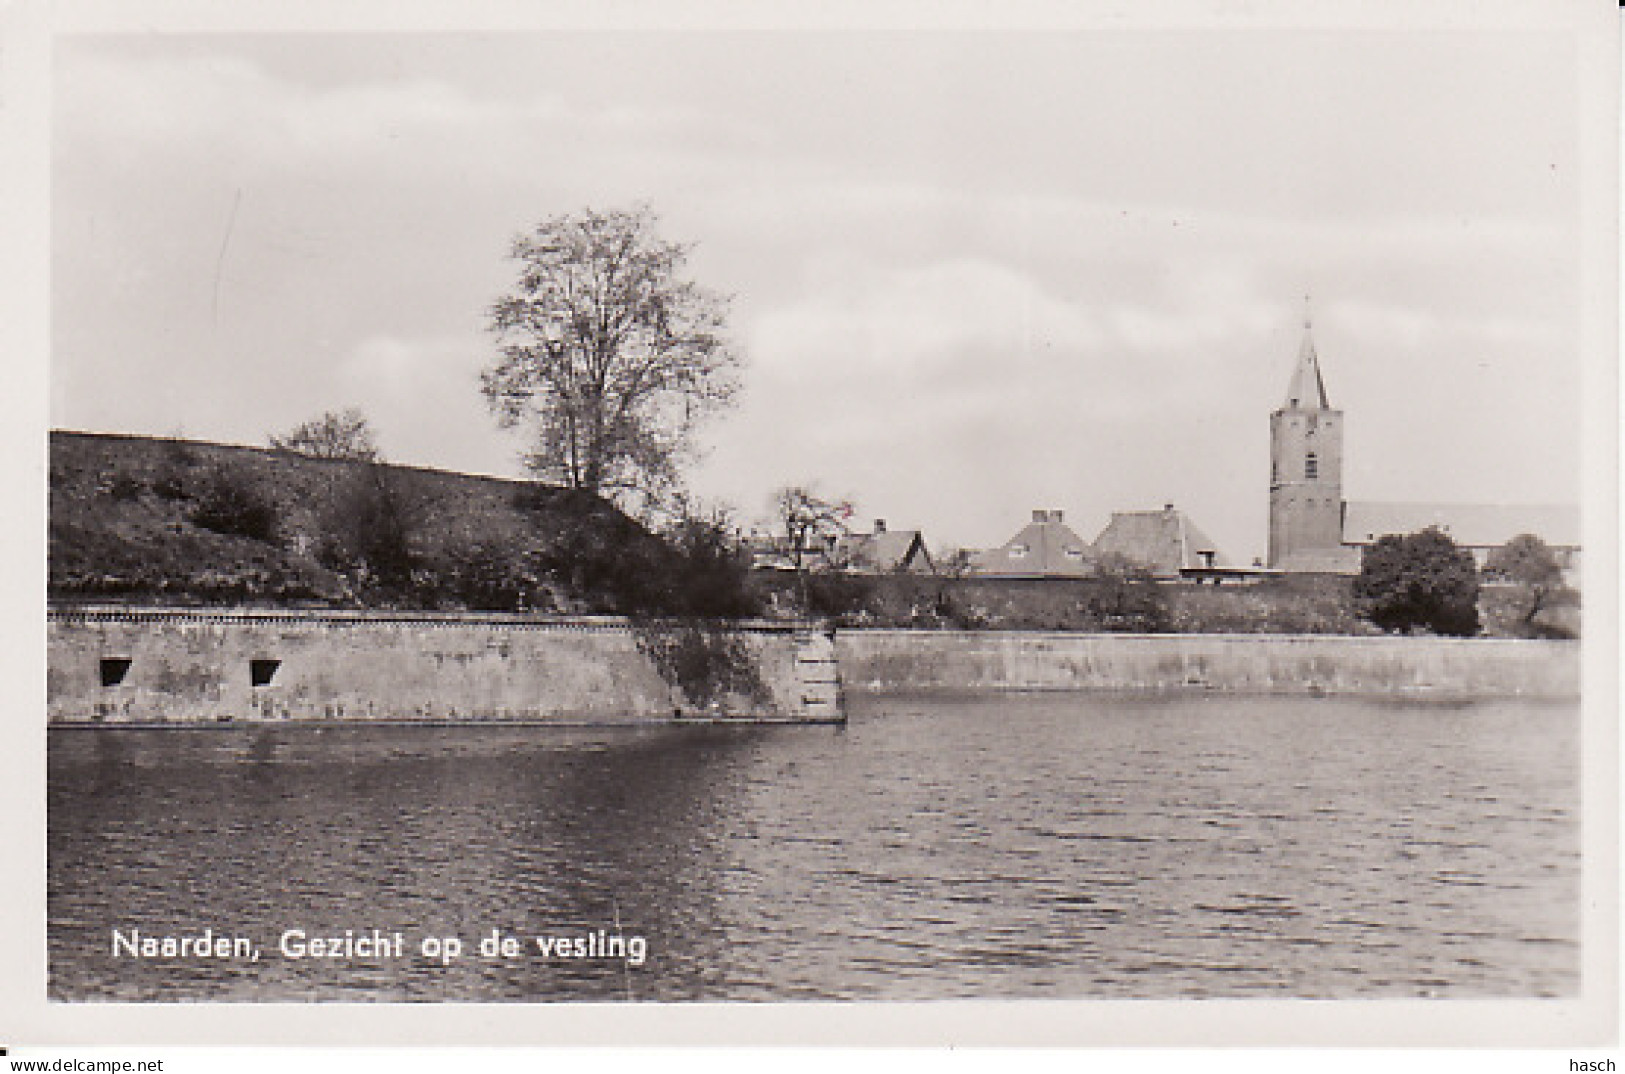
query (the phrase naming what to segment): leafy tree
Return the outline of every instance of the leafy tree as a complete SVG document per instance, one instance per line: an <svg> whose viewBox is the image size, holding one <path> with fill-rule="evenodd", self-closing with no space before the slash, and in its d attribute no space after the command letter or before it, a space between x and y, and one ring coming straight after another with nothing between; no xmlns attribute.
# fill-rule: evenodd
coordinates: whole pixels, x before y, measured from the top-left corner
<svg viewBox="0 0 1625 1074"><path fill-rule="evenodd" d="M1479 576L1473 556L1435 526L1417 533L1384 536L1363 551L1361 570L1353 585L1364 615L1383 630L1411 632L1421 628L1442 635L1471 636L1479 632L1478 602Z"/></svg>
<svg viewBox="0 0 1625 1074"><path fill-rule="evenodd" d="M329 411L310 421L305 422L283 435L269 435L268 440L271 448L315 458L377 461L380 457L374 433L367 419L358 408L350 408L341 412Z"/></svg>
<svg viewBox="0 0 1625 1074"><path fill-rule="evenodd" d="M1526 633L1538 633L1536 619L1541 613L1559 605L1572 603L1576 594L1565 585L1563 569L1557 557L1550 547L1536 535L1520 533L1504 545L1491 551L1485 566L1485 574L1509 582L1521 589L1523 611L1519 623Z"/></svg>
<svg viewBox="0 0 1625 1074"><path fill-rule="evenodd" d="M501 356L482 373L482 391L502 427L532 427L535 447L526 460L539 477L570 488L605 494L635 510L659 503L679 485L679 465L693 452L693 432L701 418L732 401L739 359L725 340L726 298L684 278L692 245L664 241L656 235L657 218L646 205L623 211L584 211L548 218L514 240L510 255L519 268L515 287L491 306L488 322Z"/></svg>

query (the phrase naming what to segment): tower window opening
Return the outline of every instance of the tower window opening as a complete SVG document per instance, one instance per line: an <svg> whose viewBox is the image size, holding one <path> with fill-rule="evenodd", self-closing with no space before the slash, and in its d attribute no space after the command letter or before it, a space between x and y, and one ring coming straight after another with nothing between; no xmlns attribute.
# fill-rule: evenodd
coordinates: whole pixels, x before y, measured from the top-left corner
<svg viewBox="0 0 1625 1074"><path fill-rule="evenodd" d="M1305 478L1311 480L1318 479L1318 459L1315 453L1310 453L1306 456L1305 463Z"/></svg>

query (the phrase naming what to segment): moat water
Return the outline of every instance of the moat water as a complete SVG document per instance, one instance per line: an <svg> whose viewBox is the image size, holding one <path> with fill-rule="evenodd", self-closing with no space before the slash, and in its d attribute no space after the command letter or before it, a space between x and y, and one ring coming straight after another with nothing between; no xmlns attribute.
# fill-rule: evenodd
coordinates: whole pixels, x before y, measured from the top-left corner
<svg viewBox="0 0 1625 1074"><path fill-rule="evenodd" d="M49 742L49 954L52 997L73 1000L740 1000L984 998L1383 997L1530 997L1575 995L1579 981L1579 706L1527 701L1460 704L1202 696L1142 699L1068 694L965 699L854 696L849 726L616 729L286 727L145 731L52 729ZM258 956L164 953L163 944L204 935L250 943ZM495 930L521 946L483 956L477 945ZM315 939L340 941L340 957L311 957ZM460 958L425 944L448 936L465 943ZM345 948L344 933L381 942Z"/></svg>

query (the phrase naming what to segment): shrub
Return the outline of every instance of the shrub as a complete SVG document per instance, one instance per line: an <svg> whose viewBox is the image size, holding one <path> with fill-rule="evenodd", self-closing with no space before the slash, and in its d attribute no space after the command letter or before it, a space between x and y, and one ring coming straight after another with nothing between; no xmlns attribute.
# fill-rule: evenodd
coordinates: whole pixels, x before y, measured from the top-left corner
<svg viewBox="0 0 1625 1074"><path fill-rule="evenodd" d="M1160 633L1170 630L1171 618L1166 595L1147 569L1114 556L1103 556L1091 571L1087 596L1083 599L1083 609L1103 631L1133 633Z"/></svg>
<svg viewBox="0 0 1625 1074"><path fill-rule="evenodd" d="M540 576L555 579L568 591L587 596L596 610L651 617L686 616L724 619L758 615L761 605L750 582L748 559L723 514L684 515L659 536L652 534L591 492L538 488L516 491L513 505L531 515L538 549L533 561Z"/></svg>
<svg viewBox="0 0 1625 1074"><path fill-rule="evenodd" d="M152 491L163 499L174 501L190 499L192 495L187 481L183 474L176 470L167 469L153 479Z"/></svg>
<svg viewBox="0 0 1625 1074"><path fill-rule="evenodd" d="M585 596L595 611L657 614L662 607L666 570L670 557L660 542L593 494L575 490L562 490L550 501L538 494L538 502L547 504L535 517L535 535L540 546L539 563L545 573L557 579L569 592Z"/></svg>
<svg viewBox="0 0 1625 1074"><path fill-rule="evenodd" d="M278 528L278 512L273 502L259 492L248 477L237 470L221 467L210 476L192 512L192 520L195 525L220 534L238 536L274 544Z"/></svg>
<svg viewBox="0 0 1625 1074"><path fill-rule="evenodd" d="M389 592L399 598L413 588L419 562L411 539L425 506L408 492L399 476L383 465L356 466L348 482L330 501L322 519L323 538L317 550L318 561L329 568L351 574L362 587Z"/></svg>
<svg viewBox="0 0 1625 1074"><path fill-rule="evenodd" d="M871 576L825 572L808 572L804 579L805 608L808 613L816 616L839 617L850 617L862 612L870 612L876 595L877 580Z"/></svg>
<svg viewBox="0 0 1625 1074"><path fill-rule="evenodd" d="M124 473L116 473L107 481L106 490L115 500L123 502L133 501L139 497L144 490L144 485L137 477Z"/></svg>
<svg viewBox="0 0 1625 1074"><path fill-rule="evenodd" d="M427 565L434 596L448 598L469 609L492 611L523 611L550 610L553 605L552 592L545 579L545 572L534 554L496 541L491 541L449 551Z"/></svg>
<svg viewBox="0 0 1625 1074"><path fill-rule="evenodd" d="M687 514L676 522L664 536L674 556L668 570L663 602L665 614L697 616L708 618L739 618L761 614L761 603L749 581L751 557L722 512L713 512L709 515Z"/></svg>

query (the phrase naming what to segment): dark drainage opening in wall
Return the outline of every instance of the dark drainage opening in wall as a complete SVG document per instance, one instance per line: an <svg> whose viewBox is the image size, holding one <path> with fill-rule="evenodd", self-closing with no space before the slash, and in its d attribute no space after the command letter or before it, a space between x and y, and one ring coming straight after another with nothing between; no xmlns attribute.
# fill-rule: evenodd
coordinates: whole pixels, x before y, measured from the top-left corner
<svg viewBox="0 0 1625 1074"><path fill-rule="evenodd" d="M102 687L109 687L116 686L122 683L132 663L132 658L101 658L100 663L100 678Z"/></svg>
<svg viewBox="0 0 1625 1074"><path fill-rule="evenodd" d="M280 666L281 661L273 659L255 659L250 661L251 685L256 687L270 685L273 678Z"/></svg>

